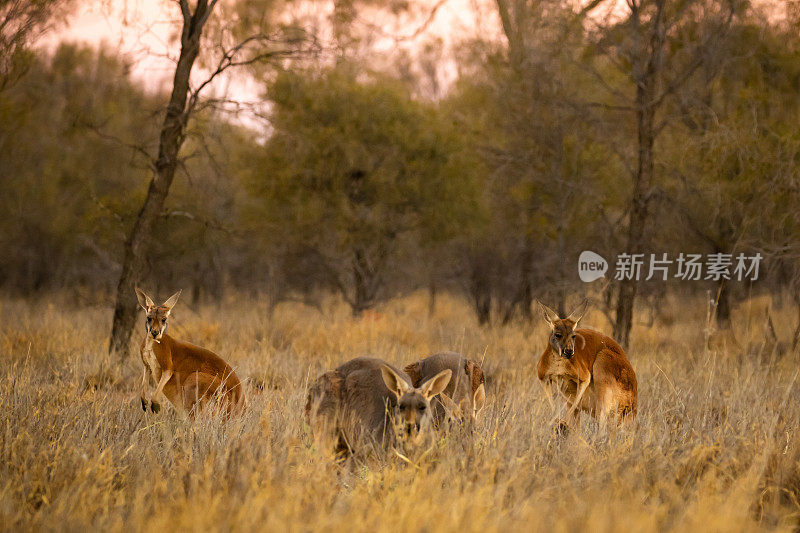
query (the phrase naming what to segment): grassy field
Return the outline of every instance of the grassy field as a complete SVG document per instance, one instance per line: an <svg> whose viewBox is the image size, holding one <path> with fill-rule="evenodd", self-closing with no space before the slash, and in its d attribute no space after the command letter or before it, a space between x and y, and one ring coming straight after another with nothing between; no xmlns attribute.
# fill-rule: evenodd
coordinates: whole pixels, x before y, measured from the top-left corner
<svg viewBox="0 0 800 533"><path fill-rule="evenodd" d="M426 297L414 294L354 321L343 306L331 303L321 312L293 305L280 306L270 318L262 304L231 299L219 306L195 308L181 301L175 309L171 334L219 351L246 381L250 409L244 417L227 422L206 418L187 424L168 410L145 416L138 404L139 355L121 367L108 364L105 352L111 312L107 307L75 306L64 299L36 302L0 299L0 528L7 530L160 530L173 527L216 530L337 531L479 531L523 528L534 531L699 530L796 530L800 519L800 383L796 382L799 357L765 334L765 300L751 301L734 310L735 337L707 330L707 307L702 299L668 304L652 325L636 324L629 356L639 379L639 417L628 429L601 433L589 418L565 438L555 435L552 413L536 381L535 366L546 340L545 325L478 328L468 306L456 299L440 298L435 314L428 316ZM401 365L443 349L452 349L483 361L487 376L487 405L473 441L443 438L427 461L415 468L397 462L341 468L311 445L302 417L307 385L314 377L354 356L371 354ZM790 339L795 311L772 306L778 339ZM584 325L611 332L604 315L590 310Z"/></svg>

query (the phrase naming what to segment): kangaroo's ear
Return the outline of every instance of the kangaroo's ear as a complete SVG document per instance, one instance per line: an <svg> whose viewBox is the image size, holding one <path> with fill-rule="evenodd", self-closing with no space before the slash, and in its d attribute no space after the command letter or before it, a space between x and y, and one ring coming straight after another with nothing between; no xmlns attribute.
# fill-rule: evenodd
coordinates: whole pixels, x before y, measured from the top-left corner
<svg viewBox="0 0 800 533"><path fill-rule="evenodd" d="M400 377L392 368L386 365L381 365L381 371L383 380L387 388L394 393L398 398L412 389L411 387L404 378Z"/></svg>
<svg viewBox="0 0 800 533"><path fill-rule="evenodd" d="M460 406L455 403L448 395L443 392L439 394L439 399L441 400L446 412L451 419L457 420L461 418L462 412Z"/></svg>
<svg viewBox="0 0 800 533"><path fill-rule="evenodd" d="M552 309L541 302L537 301L543 314L544 319L546 320L551 327L553 327L554 323L559 320L559 315Z"/></svg>
<svg viewBox="0 0 800 533"><path fill-rule="evenodd" d="M577 325L585 313L588 307L588 299L584 298L583 302L576 307L567 317L567 319L572 320L574 323L573 329L577 329Z"/></svg>
<svg viewBox="0 0 800 533"><path fill-rule="evenodd" d="M174 306L175 306L182 291L180 288L179 290L167 299L162 305L162 306L167 308L169 313Z"/></svg>
<svg viewBox="0 0 800 533"><path fill-rule="evenodd" d="M142 290L137 287L135 289L139 305L146 311L155 306L155 305L151 298L145 294Z"/></svg>
<svg viewBox="0 0 800 533"><path fill-rule="evenodd" d="M449 369L445 369L423 383L420 387L421 392L428 400L440 393L447 387L452 375L452 371Z"/></svg>
<svg viewBox="0 0 800 533"><path fill-rule="evenodd" d="M476 416L483 408L485 404L485 387L482 383L475 391L473 395L473 412Z"/></svg>

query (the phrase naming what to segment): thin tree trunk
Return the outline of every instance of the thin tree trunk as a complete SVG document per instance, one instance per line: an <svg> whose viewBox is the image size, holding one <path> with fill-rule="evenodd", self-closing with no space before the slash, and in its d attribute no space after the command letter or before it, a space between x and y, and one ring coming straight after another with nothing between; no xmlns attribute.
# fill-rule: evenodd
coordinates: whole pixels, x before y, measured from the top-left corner
<svg viewBox="0 0 800 533"><path fill-rule="evenodd" d="M721 329L730 329L731 321L730 291L727 281L723 279L721 279L718 285L717 296L717 304L715 310L715 316L717 327Z"/></svg>
<svg viewBox="0 0 800 533"><path fill-rule="evenodd" d="M627 254L644 253L645 237L645 229L648 219L649 192L654 179L654 145L656 134L655 118L656 106L656 93L658 89L666 31L663 18L665 5L665 0L656 2L657 11L653 14L653 24L648 45L638 44L642 54L634 63L633 71L636 88L635 106L637 126L637 167L635 173L626 247ZM639 281L635 275L620 281L613 332L616 340L624 347L628 347L633 320L633 310ZM641 26L639 7L632 7L632 25L635 35Z"/></svg>
<svg viewBox="0 0 800 533"><path fill-rule="evenodd" d="M353 273L354 289L351 307L352 317L360 317L363 312L371 307L374 303L374 292L372 288L374 284L374 273L364 251L358 248L354 251L353 264Z"/></svg>
<svg viewBox="0 0 800 533"><path fill-rule="evenodd" d="M626 248L628 254L644 253L644 232L648 217L648 201L647 194L651 186L654 172L653 156L654 134L653 127L654 111L649 102L650 98L648 89L640 87L637 91L638 164L635 178ZM628 346L632 325L634 304L638 287L638 280L635 275L620 281L616 312L616 321L614 325L614 337L624 347Z"/></svg>
<svg viewBox="0 0 800 533"><path fill-rule="evenodd" d="M556 310L561 317L567 317L566 301L567 299L567 285L568 269L566 257L566 245L565 234L563 219L559 219L557 226L557 259L559 264L556 270L558 273L558 279L556 289ZM561 208L562 212L566 212L566 206L562 204Z"/></svg>
<svg viewBox="0 0 800 533"><path fill-rule="evenodd" d="M471 258L470 287L470 293L472 297L475 311L480 325L488 324L491 320L492 296L491 283L489 279L489 272L485 261L483 257L478 256Z"/></svg>
<svg viewBox="0 0 800 533"><path fill-rule="evenodd" d="M526 9L525 2L521 0L496 0L499 15L501 22L501 26L508 41L508 45L509 59L512 66L515 70L520 71L524 61L525 47L524 36Z"/></svg>
<svg viewBox="0 0 800 533"><path fill-rule="evenodd" d="M800 341L800 294L792 284L791 288L792 292L792 297L796 307L797 311L797 324L794 331L793 335L792 346L792 350L796 350Z"/></svg>
<svg viewBox="0 0 800 533"><path fill-rule="evenodd" d="M483 284L479 282L474 291L474 303L478 319L480 325L485 325L489 323L491 318L491 295Z"/></svg>
<svg viewBox="0 0 800 533"><path fill-rule="evenodd" d="M513 300L508 306L503 317L502 324L506 325L511 322L514 316L516 308L519 307L521 316L525 321L529 321L533 318L532 313L533 289L532 283L533 273L533 263L534 249L533 245L527 237L523 249L520 255L519 272L519 285L517 289Z"/></svg>
<svg viewBox="0 0 800 533"><path fill-rule="evenodd" d="M430 317L434 316L436 307L436 302L438 290L437 282L431 274L428 286L428 316Z"/></svg>
<svg viewBox="0 0 800 533"><path fill-rule="evenodd" d="M180 4L183 15L183 28L181 38L181 50L174 74L173 87L161 130L158 157L155 163L154 177L150 183L144 203L125 243L122 270L118 284L109 349L111 355L121 359L127 356L130 339L135 323L138 305L134 293L134 287L139 281L150 245L154 226L161 213L178 165L178 153L184 140L186 123L188 118L187 103L191 71L199 53L199 44L202 31L216 0L199 0L193 14L189 11L188 0L181 0Z"/></svg>
<svg viewBox="0 0 800 533"><path fill-rule="evenodd" d="M533 250L530 250L530 253L525 252L527 257L524 260L523 276L524 276L520 303L521 315L525 321L530 322L533 318L532 308L533 296L533 274L532 270L533 258Z"/></svg>

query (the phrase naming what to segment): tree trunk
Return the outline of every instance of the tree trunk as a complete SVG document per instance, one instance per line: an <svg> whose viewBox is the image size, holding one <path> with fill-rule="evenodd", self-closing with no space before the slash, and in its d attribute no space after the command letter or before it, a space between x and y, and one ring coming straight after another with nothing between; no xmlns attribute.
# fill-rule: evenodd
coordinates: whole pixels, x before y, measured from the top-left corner
<svg viewBox="0 0 800 533"><path fill-rule="evenodd" d="M556 269L558 279L556 289L556 310L561 318L567 316L566 302L567 302L568 267L566 255L566 243L563 219L559 219L557 226L557 260L559 264ZM566 213L566 205L561 205L561 211Z"/></svg>
<svg viewBox="0 0 800 533"><path fill-rule="evenodd" d="M490 258L485 248L481 250L469 253L467 257L469 272L469 278L468 289L470 297L480 325L488 324L491 320L492 298L492 287Z"/></svg>
<svg viewBox="0 0 800 533"><path fill-rule="evenodd" d="M721 329L729 329L730 327L731 310L730 301L730 291L728 285L727 280L721 279L718 285L716 306L715 311L715 316L717 327Z"/></svg>
<svg viewBox="0 0 800 533"><path fill-rule="evenodd" d="M792 293L792 297L796 307L797 313L797 324L793 333L792 350L796 350L800 341L800 294L792 284L791 289Z"/></svg>
<svg viewBox="0 0 800 533"><path fill-rule="evenodd" d="M181 49L174 76L172 92L161 129L158 158L155 162L154 177L150 183L144 203L125 243L121 275L118 284L108 353L121 359L127 356L130 339L135 323L138 305L134 293L134 287L139 282L149 248L154 226L161 213L178 165L178 153L183 142L188 115L187 104L191 71L199 52L199 43L203 27L215 2L210 7L207 0L199 0L194 13L190 13L187 0L181 0L180 4L183 15L183 28L181 38Z"/></svg>
<svg viewBox="0 0 800 533"><path fill-rule="evenodd" d="M513 300L508 306L503 317L502 324L507 325L511 321L515 314L515 310L519 307L522 318L526 321L530 321L533 317L532 312L533 290L533 271L534 249L533 245L527 237L523 249L520 255L519 272L519 285L514 296Z"/></svg>
<svg viewBox="0 0 800 533"><path fill-rule="evenodd" d="M524 274L523 285L520 302L521 315L525 321L530 322L533 318L532 306L533 298L533 283L532 279L533 275L531 266L532 262L532 258L528 258L526 261L526 266L524 270Z"/></svg>
<svg viewBox="0 0 800 533"><path fill-rule="evenodd" d="M512 68L519 72L525 59L525 43L524 34L527 12L524 0L496 0L499 15L502 29L508 41L508 48L509 58Z"/></svg>
<svg viewBox="0 0 800 533"><path fill-rule="evenodd" d="M635 177L627 239L625 250L629 254L643 253L645 229L648 217L648 192L652 183L654 170L653 149L655 136L654 127L654 110L652 106L652 91L646 86L637 88L638 165ZM614 326L614 338L624 347L628 346L632 325L634 304L638 287L638 279L634 276L620 281L616 310L616 320Z"/></svg>
<svg viewBox="0 0 800 533"><path fill-rule="evenodd" d="M436 307L436 302L438 290L438 286L436 281L431 274L428 286L428 316L430 317L434 316Z"/></svg>
<svg viewBox="0 0 800 533"><path fill-rule="evenodd" d="M373 292L371 289L373 282L372 277L373 273L365 254L361 249L354 250L353 265L353 272L354 290L351 305L352 317L360 317L362 313L373 305Z"/></svg>
<svg viewBox="0 0 800 533"><path fill-rule="evenodd" d="M631 20L635 38L639 41L639 54L633 63L633 78L636 83L635 109L637 126L637 166L634 175L633 192L631 201L627 241L625 249L627 254L644 253L645 239L645 227L648 220L649 193L654 179L654 144L656 135L655 116L657 103L656 98L662 66L663 51L666 35L664 16L665 0L661 0L656 3L656 11L652 16L652 28L649 34L649 42L644 46L638 33L641 27L641 14L635 4L630 4L632 9ZM639 281L635 275L620 281L613 332L615 339L624 347L628 347L633 319L633 311Z"/></svg>
<svg viewBox="0 0 800 533"><path fill-rule="evenodd" d="M481 285L480 287L476 287L474 294L474 304L479 323L481 325L485 325L489 323L491 318L491 294L487 291L485 286Z"/></svg>

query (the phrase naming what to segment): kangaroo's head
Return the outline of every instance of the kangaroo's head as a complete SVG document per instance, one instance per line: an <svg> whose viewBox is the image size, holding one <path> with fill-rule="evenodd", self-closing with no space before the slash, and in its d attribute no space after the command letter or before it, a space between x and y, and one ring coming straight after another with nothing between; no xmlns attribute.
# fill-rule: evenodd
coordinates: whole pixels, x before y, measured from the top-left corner
<svg viewBox="0 0 800 533"><path fill-rule="evenodd" d="M415 388L407 381L387 365L381 365L381 371L383 380L389 390L396 395L397 400L393 415L393 423L395 436L405 452L409 453L424 444L431 432L432 420L430 405L430 400L445 389L453 372L449 369L445 369Z"/></svg>
<svg viewBox="0 0 800 533"><path fill-rule="evenodd" d="M578 323L586 311L588 304L588 300L584 300L566 318L560 318L558 314L553 310L540 302L539 303L545 319L551 327L551 331L549 339L549 344L554 352L567 359L571 359L575 352L576 340L579 336L576 333ZM581 343L583 339L578 339Z"/></svg>
<svg viewBox="0 0 800 533"><path fill-rule="evenodd" d="M135 289L139 304L146 312L146 325L147 339L152 338L154 341L159 342L167 328L170 314L172 309L175 305L181 293L181 289L166 300L162 305L158 306L154 304L153 300L137 287Z"/></svg>

